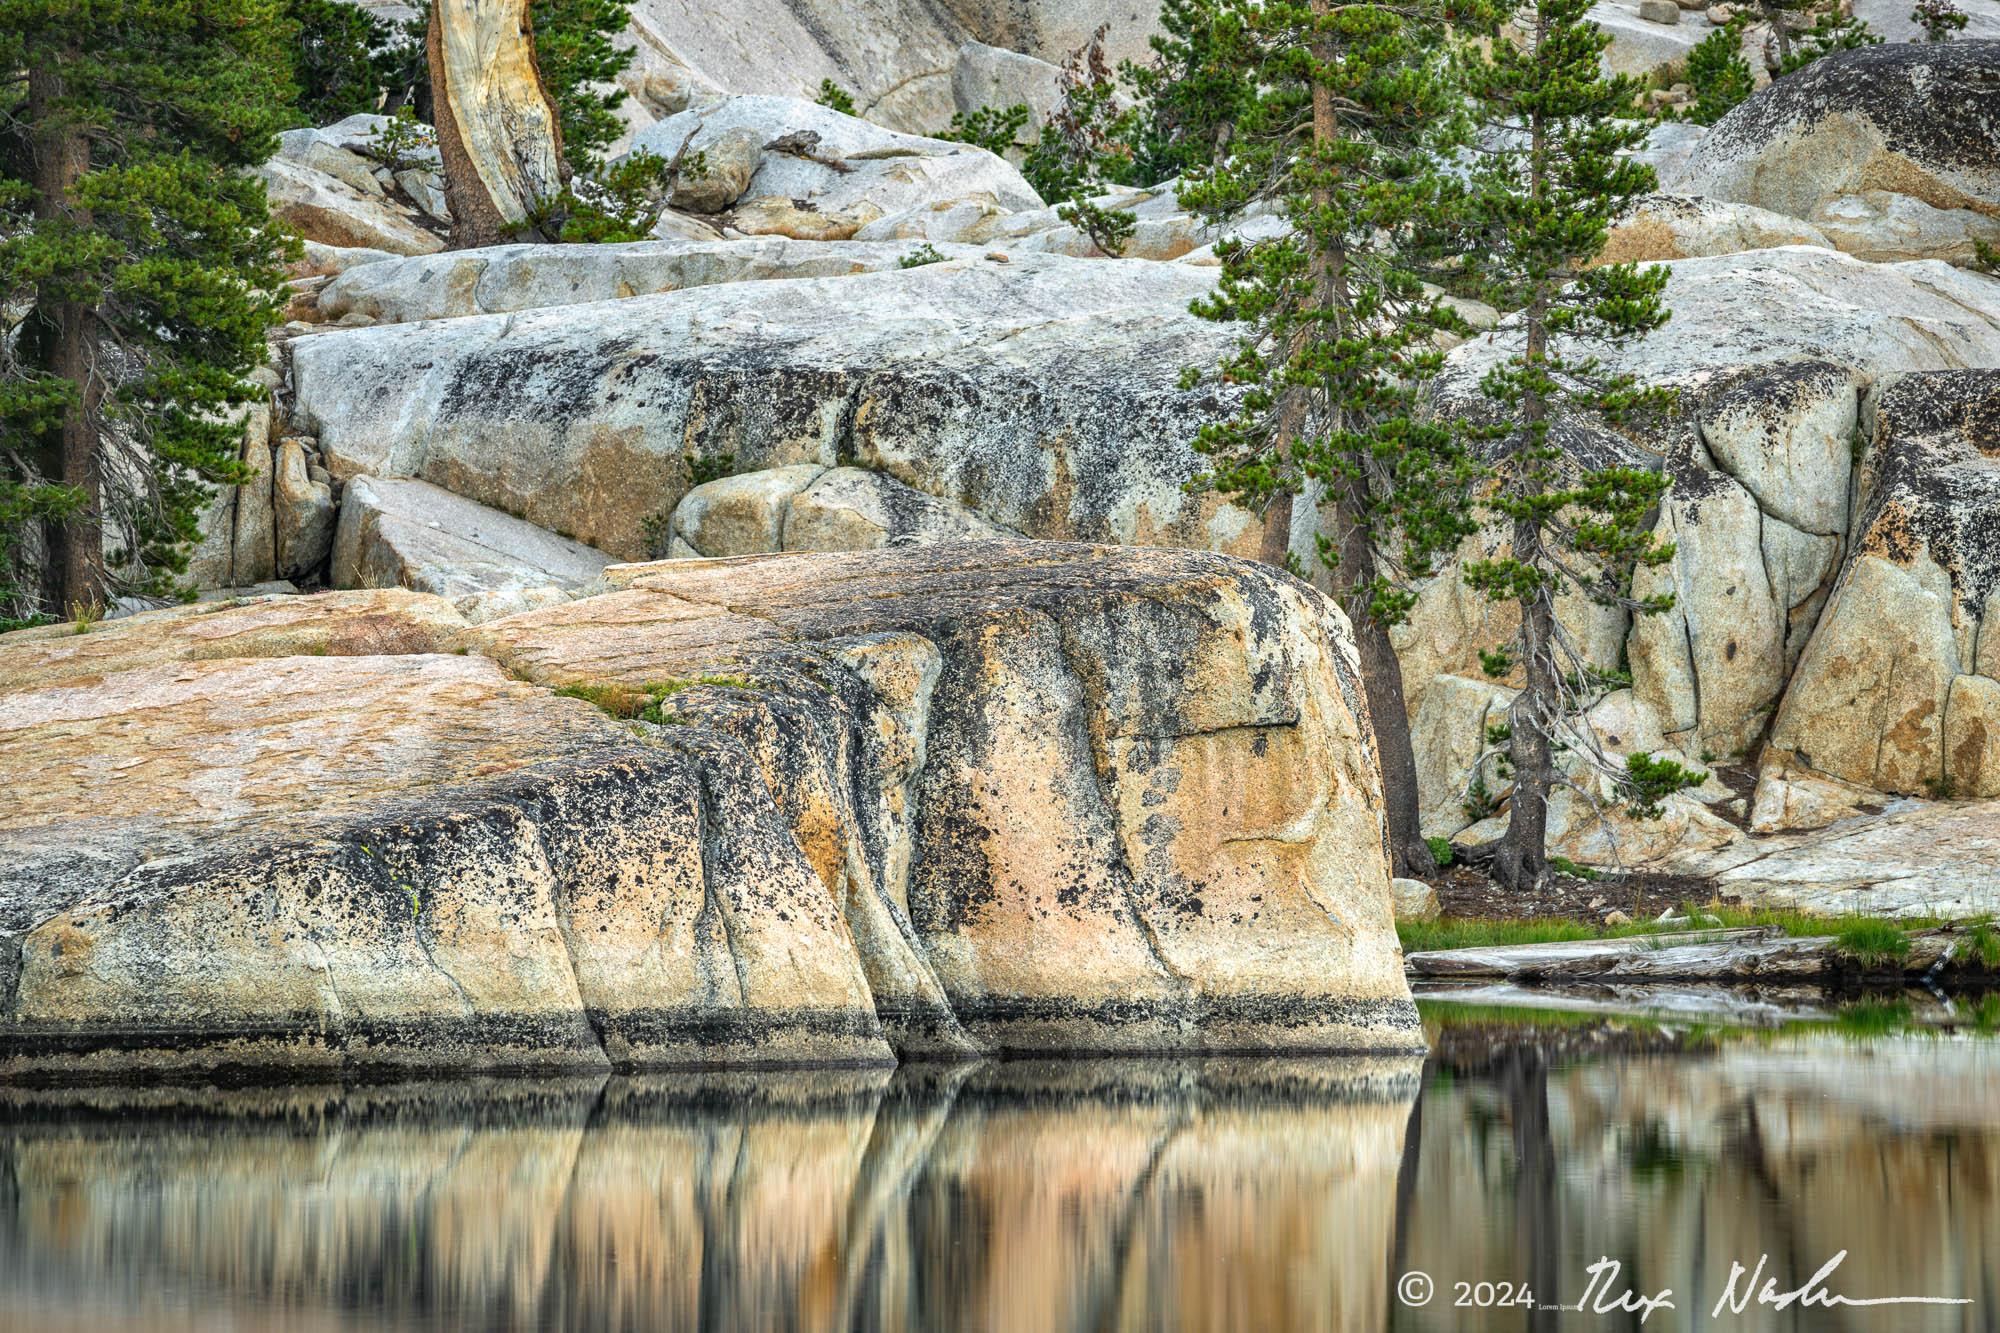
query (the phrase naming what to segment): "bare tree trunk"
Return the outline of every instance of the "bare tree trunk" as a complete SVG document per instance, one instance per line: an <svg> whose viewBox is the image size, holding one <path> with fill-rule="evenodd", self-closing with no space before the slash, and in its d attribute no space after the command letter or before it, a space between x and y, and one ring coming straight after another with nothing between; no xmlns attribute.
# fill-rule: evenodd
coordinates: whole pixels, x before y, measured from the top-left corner
<svg viewBox="0 0 2000 1333"><path fill-rule="evenodd" d="M1392 874L1428 879L1437 869L1420 828L1417 777L1399 660L1386 630L1362 599L1346 594L1340 598L1353 626L1383 780L1386 819ZM1325 511L1338 538L1342 592L1371 584L1379 568L1370 535L1361 521L1366 509L1366 477L1356 477L1331 496ZM1312 260L1317 299L1323 308L1346 309L1345 255L1316 248ZM1341 132L1330 95L1322 80L1314 78L1312 90L1313 131L1315 144L1332 143ZM1331 186L1322 181L1314 190L1316 206L1331 208ZM1331 12L1331 0L1312 0L1312 14L1322 20ZM1332 53L1317 45L1315 58L1328 63Z"/></svg>
<svg viewBox="0 0 2000 1333"><path fill-rule="evenodd" d="M79 301L40 296L23 330L22 349L30 364L77 387L77 398L57 425L44 433L36 453L36 466L45 481L58 481L82 494L84 503L65 520L44 524L43 604L57 614L100 606L104 592L101 475L96 423L101 390L92 363L89 306ZM43 66L29 72L29 122L41 128L32 144L36 218L43 220L65 217L78 226L89 226L90 213L73 205L76 185L90 167L90 143L77 127L66 122L55 107L63 95L62 70Z"/></svg>
<svg viewBox="0 0 2000 1333"><path fill-rule="evenodd" d="M435 122L453 225L453 243L460 248L504 243L536 234L550 205L563 190L565 177L556 109L542 83L535 56L528 0L433 0L426 37Z"/></svg>

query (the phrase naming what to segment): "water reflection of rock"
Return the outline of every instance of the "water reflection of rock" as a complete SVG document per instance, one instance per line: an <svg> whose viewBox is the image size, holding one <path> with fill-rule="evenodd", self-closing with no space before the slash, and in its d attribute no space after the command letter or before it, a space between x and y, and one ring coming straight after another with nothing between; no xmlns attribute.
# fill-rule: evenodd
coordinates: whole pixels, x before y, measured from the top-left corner
<svg viewBox="0 0 2000 1333"><path fill-rule="evenodd" d="M1849 1252L1830 1288L1857 1297L1909 1294L1973 1298L1975 1306L1777 1311L1752 1307L1725 1326L1750 1330L1990 1330L2000 1306L2000 1044L1920 1035L1859 1043L1833 1034L1724 1041L1687 1055L1650 1053L1552 1068L1534 1040L1493 1052L1455 1077L1433 1080L1410 1132L1414 1175L1398 1228L1399 1267L1426 1268L1440 1278L1532 1281L1537 1300L1573 1302L1583 1293L1586 1266L1603 1256L1619 1260L1631 1289L1650 1294L1671 1286L1677 1309L1655 1317L1673 1328L1706 1326L1735 1260L1752 1267L1766 1253L1780 1292L1800 1285L1839 1251ZM1516 1310L1478 1324L1498 1329L1605 1328L1604 1318ZM1442 1300L1422 1312L1399 1310L1397 1328L1468 1328L1467 1313Z"/></svg>
<svg viewBox="0 0 2000 1333"><path fill-rule="evenodd" d="M461 1086L455 1093L390 1088L258 1093L10 1093L0 1119L0 1287L76 1288L96 1299L242 1312L276 1321L346 1315L354 1325L668 1329L1375 1328L1387 1317L1386 1266L1404 1129L1419 1082L1417 1059L1030 1063L962 1067Z"/></svg>

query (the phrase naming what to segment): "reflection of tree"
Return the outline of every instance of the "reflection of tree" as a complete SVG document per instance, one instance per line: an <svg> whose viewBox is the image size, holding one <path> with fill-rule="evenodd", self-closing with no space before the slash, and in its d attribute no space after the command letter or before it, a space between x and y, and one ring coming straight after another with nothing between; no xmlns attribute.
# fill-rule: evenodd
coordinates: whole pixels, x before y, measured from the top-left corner
<svg viewBox="0 0 2000 1333"><path fill-rule="evenodd" d="M1422 1152L1422 1128L1425 1097L1419 1094L1412 1102L1405 1130L1403 1155L1397 1174L1394 1222L1394 1233L1388 1270L1388 1281L1391 1288L1409 1267L1408 1247L1420 1178L1419 1169ZM1427 1086L1434 1073L1436 1061L1426 1067L1425 1079Z"/></svg>
<svg viewBox="0 0 2000 1333"><path fill-rule="evenodd" d="M1527 1315L1530 1330L1555 1329L1555 1312L1539 1307L1552 1302L1550 1294L1558 1291L1562 1232L1556 1173L1556 1147L1553 1141L1548 1105L1548 1064L1539 1045L1519 1043L1510 1046L1496 1078L1509 1113L1514 1149L1516 1237L1517 1249L1525 1249L1525 1274L1539 1300Z"/></svg>

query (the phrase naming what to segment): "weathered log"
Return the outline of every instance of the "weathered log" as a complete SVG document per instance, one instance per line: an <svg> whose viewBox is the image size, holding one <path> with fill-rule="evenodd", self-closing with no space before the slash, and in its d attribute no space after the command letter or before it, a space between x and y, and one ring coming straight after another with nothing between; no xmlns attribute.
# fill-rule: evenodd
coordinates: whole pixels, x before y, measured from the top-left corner
<svg viewBox="0 0 2000 1333"><path fill-rule="evenodd" d="M426 40L435 118L455 247L463 248L536 238L541 217L565 187L559 125L554 104L543 85L535 57L528 0L433 0Z"/></svg>

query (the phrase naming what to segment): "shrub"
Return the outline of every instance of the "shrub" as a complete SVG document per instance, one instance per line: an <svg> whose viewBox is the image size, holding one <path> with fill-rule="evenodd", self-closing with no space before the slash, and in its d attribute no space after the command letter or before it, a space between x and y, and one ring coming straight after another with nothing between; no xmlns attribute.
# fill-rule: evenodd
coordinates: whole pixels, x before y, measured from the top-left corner
<svg viewBox="0 0 2000 1333"><path fill-rule="evenodd" d="M1753 76L1748 62L1741 53L1741 24L1733 21L1695 44L1687 59L1687 78L1694 95L1694 101L1684 114L1687 121L1706 126L1713 125L1736 106L1748 98L1753 90Z"/></svg>

